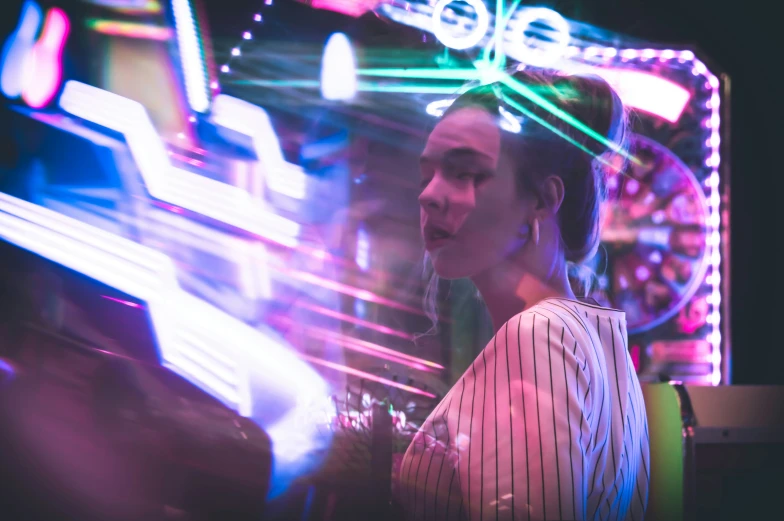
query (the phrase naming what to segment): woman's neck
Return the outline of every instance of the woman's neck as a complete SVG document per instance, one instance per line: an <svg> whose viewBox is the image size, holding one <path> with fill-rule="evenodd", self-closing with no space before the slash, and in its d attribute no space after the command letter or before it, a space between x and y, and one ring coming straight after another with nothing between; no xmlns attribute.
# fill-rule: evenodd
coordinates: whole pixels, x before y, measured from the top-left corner
<svg viewBox="0 0 784 521"><path fill-rule="evenodd" d="M521 267L516 263L506 262L472 278L472 281L479 291L488 309L496 333L510 319L517 314L535 305L544 299L556 297L575 299L569 280L565 262L561 262L559 266L548 276L538 275Z"/></svg>

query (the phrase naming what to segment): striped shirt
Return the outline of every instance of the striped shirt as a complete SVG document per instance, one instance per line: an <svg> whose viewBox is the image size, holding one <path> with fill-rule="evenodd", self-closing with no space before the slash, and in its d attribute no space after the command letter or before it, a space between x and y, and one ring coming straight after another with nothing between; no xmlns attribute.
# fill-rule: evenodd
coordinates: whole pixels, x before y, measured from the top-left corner
<svg viewBox="0 0 784 521"><path fill-rule="evenodd" d="M511 318L499 331L422 425L403 458L399 476L400 501L409 520L643 520L649 484L649 446L646 415L640 386L627 349L626 321L624 312L566 299L550 298Z"/></svg>

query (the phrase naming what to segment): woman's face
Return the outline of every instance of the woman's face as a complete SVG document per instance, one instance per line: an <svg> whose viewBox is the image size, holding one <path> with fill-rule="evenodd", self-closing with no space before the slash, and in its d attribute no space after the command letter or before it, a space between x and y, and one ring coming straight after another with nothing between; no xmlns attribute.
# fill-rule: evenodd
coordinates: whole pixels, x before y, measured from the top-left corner
<svg viewBox="0 0 784 521"><path fill-rule="evenodd" d="M420 160L423 190L419 196L421 231L435 270L439 276L449 279L473 277L497 265L522 245L519 231L526 225L533 206L531 199L519 197L511 163L502 152L500 130L495 119L484 109L468 107L457 110L441 120L430 135Z"/></svg>

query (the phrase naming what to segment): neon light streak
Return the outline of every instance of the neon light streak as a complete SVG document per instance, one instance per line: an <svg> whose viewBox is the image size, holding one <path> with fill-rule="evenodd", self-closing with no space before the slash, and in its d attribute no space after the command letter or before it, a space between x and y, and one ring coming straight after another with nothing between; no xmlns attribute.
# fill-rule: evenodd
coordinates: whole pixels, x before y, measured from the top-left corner
<svg viewBox="0 0 784 521"><path fill-rule="evenodd" d="M569 143L586 153L592 156L596 156L593 152L567 134L540 117L510 98L504 96L504 102L527 117L548 129L549 130ZM606 165L612 167L610 163L600 158L596 158Z"/></svg>
<svg viewBox="0 0 784 521"><path fill-rule="evenodd" d="M251 377L260 372L264 372L261 383L296 398L296 403L307 403L316 398L326 396L325 384L314 370L302 362L274 336L251 327L180 289L171 260L165 255L123 238L19 199L0 193L0 238L112 287L146 303L158 347L162 365L176 372L245 416L250 416L253 409Z"/></svg>
<svg viewBox="0 0 784 521"><path fill-rule="evenodd" d="M342 313L319 306L302 302L296 302L297 306L320 314L326 316L347 322L380 332L384 334L401 338L406 340L413 341L415 337L411 334L368 321L360 319L356 317Z"/></svg>
<svg viewBox="0 0 784 521"><path fill-rule="evenodd" d="M510 5L507 16L503 16L503 0L497 0L495 23L495 31L494 36L485 46L482 57L485 64L497 69L504 68L506 63L505 47L503 41L503 32L514 15L522 0L516 0ZM493 49L497 50L492 61L489 59L490 53Z"/></svg>
<svg viewBox="0 0 784 521"><path fill-rule="evenodd" d="M296 245L299 232L298 224L266 210L244 190L171 166L168 155L143 106L137 102L79 82L68 81L60 100L60 107L66 112L123 134L150 195L162 201L214 219L263 238L289 247Z"/></svg>
<svg viewBox="0 0 784 521"><path fill-rule="evenodd" d="M426 112L431 115L435 117L440 117L443 115L447 108L451 106L454 101L453 99L446 99L444 100L439 100L429 103L426 107Z"/></svg>
<svg viewBox="0 0 784 521"><path fill-rule="evenodd" d="M381 377L349 367L320 359L312 356L300 353L299 357L313 364L320 365L355 376L396 388L415 394L435 399L435 395L426 391Z"/></svg>
<svg viewBox="0 0 784 521"><path fill-rule="evenodd" d="M171 28L146 24L120 21L93 19L88 19L85 23L88 28L94 31L104 34L133 38L145 39L157 41L167 41L171 39L173 35Z"/></svg>
<svg viewBox="0 0 784 521"><path fill-rule="evenodd" d="M364 92L377 92L400 93L423 94L438 94L453 95L458 93L460 86L456 85L445 85L441 86L435 85L403 85L387 84L364 82L360 82L359 89Z"/></svg>
<svg viewBox="0 0 784 521"><path fill-rule="evenodd" d="M420 308L405 305L375 294L366 290L351 286L315 275L311 273L302 271L285 268L284 266L275 266L274 268L289 277L309 283L363 300L387 306L396 309L424 316L424 311Z"/></svg>
<svg viewBox="0 0 784 521"><path fill-rule="evenodd" d="M2 57L0 61L0 88L5 96L13 99L21 95L26 81L28 56L34 45L43 15L40 7L35 1L27 0L23 5L16 30L10 34L3 48Z"/></svg>
<svg viewBox="0 0 784 521"><path fill-rule="evenodd" d="M220 276L224 273L200 272L197 266L187 265L188 270L199 273L213 280L219 280L228 284L236 284L244 297L254 300L260 299L265 300L271 298L271 283L268 270L268 260L265 246L258 242L251 242L216 231L209 227L184 219L173 214L179 213L175 207L170 207L165 211L154 209L146 214L144 218L130 216L108 209L97 207L90 210L108 218L128 224L180 245L206 252L237 266L236 279Z"/></svg>
<svg viewBox="0 0 784 521"><path fill-rule="evenodd" d="M307 177L301 167L287 162L283 155L278 138L267 112L257 105L225 95L218 95L213 102L212 121L216 124L244 135L251 137L255 153L263 168L264 181L269 189L286 196L297 199L304 199L307 189Z"/></svg>
<svg viewBox="0 0 784 521"><path fill-rule="evenodd" d="M62 52L70 30L70 23L64 11L58 8L53 8L48 11L41 35L38 41L33 47L27 57L28 62L22 96L26 103L33 108L41 108L47 105L54 97L61 85L63 69L62 62Z"/></svg>
<svg viewBox="0 0 784 521"><path fill-rule="evenodd" d="M311 0L310 4L312 8L317 9L328 10L354 17L358 17L370 10L374 9L380 0Z"/></svg>
<svg viewBox="0 0 784 521"><path fill-rule="evenodd" d="M356 251L355 260L360 269L366 272L370 266L370 238L364 226L360 225L357 234Z"/></svg>
<svg viewBox="0 0 784 521"><path fill-rule="evenodd" d="M207 87L207 71L202 53L194 14L189 0L172 0L172 5L183 72L185 79L187 96L191 107L195 112L204 113L209 109L210 102L209 97L209 91Z"/></svg>
<svg viewBox="0 0 784 521"><path fill-rule="evenodd" d="M132 302L115 298L104 295L101 295L101 299L102 298L116 302L130 307L137 308L141 308L143 307L139 304Z"/></svg>
<svg viewBox="0 0 784 521"><path fill-rule="evenodd" d="M343 347L407 365L410 367L422 370L442 370L445 368L440 364L406 354L371 342L355 338L323 328L315 326L305 326L305 330L308 335L318 339L339 342ZM281 316L274 317L276 321L289 326L294 324L301 328L301 324L295 324L294 320L287 316Z"/></svg>
<svg viewBox="0 0 784 521"><path fill-rule="evenodd" d="M690 98L689 91L679 85L654 75L634 70L617 68L609 69L602 67L585 67L580 68L604 77L617 91L625 105L663 118L673 122L677 121ZM489 72L440 69L359 69L359 74L363 76L411 79L474 80L490 82L496 73ZM409 93L458 94L460 86L450 85L441 86L406 84L382 84L371 82L359 82L359 91ZM280 86L299 86L282 83ZM277 86L273 80L268 86ZM313 85L300 85L304 87Z"/></svg>
<svg viewBox="0 0 784 521"><path fill-rule="evenodd" d="M500 81L505 85L565 122L612 150L635 163L639 163L639 159L634 158L606 137L593 130L579 120L538 94L532 89L510 76L505 74L501 76ZM530 111L526 115L530 116Z"/></svg>
<svg viewBox="0 0 784 521"><path fill-rule="evenodd" d="M162 10L162 5L156 0L148 0L147 2L137 7L118 7L114 8L115 11L120 13L133 15L138 14L159 14ZM90 0L94 3L102 4L101 0ZM110 2L103 2L109 4Z"/></svg>
<svg viewBox="0 0 784 521"><path fill-rule="evenodd" d="M249 79L231 80L232 84L237 85L282 88L319 88L321 84L319 80L269 80Z"/></svg>
<svg viewBox="0 0 784 521"><path fill-rule="evenodd" d="M677 122L691 97L690 91L675 83L649 73L627 69L594 67L590 71L602 77L614 88L625 105L658 116L672 123Z"/></svg>
<svg viewBox="0 0 784 521"><path fill-rule="evenodd" d="M388 84L376 82L357 82L357 91L369 92L409 93L430 94L444 94L448 95L457 93L462 85L456 84L441 85L411 84ZM315 89L320 88L321 82L314 80L267 80L243 79L231 81L230 84L235 85L254 86L272 88L292 88Z"/></svg>
<svg viewBox="0 0 784 521"><path fill-rule="evenodd" d="M474 69L450 69L428 68L374 68L372 69L358 69L357 73L361 76L382 77L401 79L411 78L416 79L455 80L464 81L484 79L488 74L487 72ZM497 73L490 73L491 77L496 77Z"/></svg>
<svg viewBox="0 0 784 521"><path fill-rule="evenodd" d="M505 130L514 133L520 133L522 130L522 125L520 121L512 114L502 107L499 107L499 111L502 118L500 122L500 127Z"/></svg>

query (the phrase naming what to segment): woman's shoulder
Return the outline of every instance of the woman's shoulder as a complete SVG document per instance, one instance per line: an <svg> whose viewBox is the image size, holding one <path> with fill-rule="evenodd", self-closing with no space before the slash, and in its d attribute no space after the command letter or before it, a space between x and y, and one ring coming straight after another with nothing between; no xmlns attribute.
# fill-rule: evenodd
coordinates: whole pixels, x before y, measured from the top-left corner
<svg viewBox="0 0 784 521"><path fill-rule="evenodd" d="M516 336L522 340L529 339L535 336L557 333L578 341L582 339L588 341L589 332L595 325L596 317L605 317L625 324L625 313L620 310L604 307L597 304L564 298L547 298L519 313L512 317L498 332L496 336L503 335L507 337Z"/></svg>
<svg viewBox="0 0 784 521"><path fill-rule="evenodd" d="M565 322L576 322L582 324L596 317L604 317L625 322L626 319L624 311L602 306L595 302L555 297L551 297L543 300L525 311L547 316Z"/></svg>
<svg viewBox="0 0 784 521"><path fill-rule="evenodd" d="M560 342L562 332L568 338L576 337L573 331L580 329L580 315L566 302L559 302L548 299L536 304L518 313L509 319L497 332L490 344L499 342L503 339L520 343L527 344L533 341L542 340L547 341L548 335L551 339L556 334Z"/></svg>
<svg viewBox="0 0 784 521"><path fill-rule="evenodd" d="M510 333L516 330L522 331L526 331L530 334L531 330L542 329L540 322L551 323L562 325L567 322L571 325L576 321L580 321L583 315L579 307L580 302L564 299L549 298L541 301L516 314L507 321L498 332L499 334L504 330Z"/></svg>

